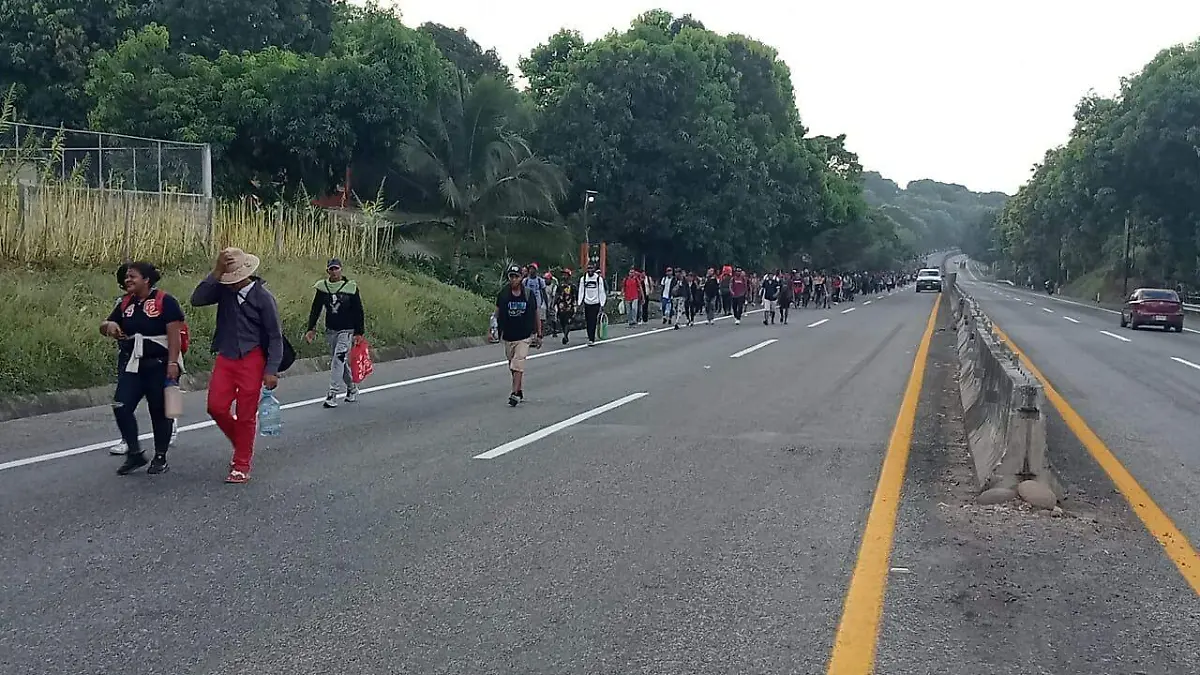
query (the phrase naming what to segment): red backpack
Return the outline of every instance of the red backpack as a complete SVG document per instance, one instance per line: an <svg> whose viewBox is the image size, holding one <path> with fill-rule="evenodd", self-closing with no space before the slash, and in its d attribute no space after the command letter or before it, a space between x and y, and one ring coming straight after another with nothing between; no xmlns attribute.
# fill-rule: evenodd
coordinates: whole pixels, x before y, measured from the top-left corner
<svg viewBox="0 0 1200 675"><path fill-rule="evenodd" d="M152 318L156 317L161 310L160 306L167 294L160 289L155 289L146 302L155 301L149 308L143 307L143 311ZM182 354L187 354L190 344L190 330L185 319L180 333L181 341L180 350ZM121 305L121 309L123 313L133 300L133 294L127 294L122 298ZM150 314L147 310L148 309L154 313Z"/></svg>

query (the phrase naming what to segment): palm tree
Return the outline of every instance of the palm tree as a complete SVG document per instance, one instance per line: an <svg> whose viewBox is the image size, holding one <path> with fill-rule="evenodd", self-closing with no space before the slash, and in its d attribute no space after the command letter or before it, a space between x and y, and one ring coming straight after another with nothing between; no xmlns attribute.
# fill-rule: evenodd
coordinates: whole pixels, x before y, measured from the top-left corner
<svg viewBox="0 0 1200 675"><path fill-rule="evenodd" d="M520 94L504 83L486 76L471 84L461 73L450 92L438 101L419 129L406 137L401 146L401 159L410 176L426 188L430 198L432 215L418 218L410 224L439 223L450 228L454 234L453 271L460 269L464 241L478 234L486 241L487 230L512 221L548 224L557 214L557 203L565 194L565 178L557 167L535 154L526 141L513 130Z"/></svg>

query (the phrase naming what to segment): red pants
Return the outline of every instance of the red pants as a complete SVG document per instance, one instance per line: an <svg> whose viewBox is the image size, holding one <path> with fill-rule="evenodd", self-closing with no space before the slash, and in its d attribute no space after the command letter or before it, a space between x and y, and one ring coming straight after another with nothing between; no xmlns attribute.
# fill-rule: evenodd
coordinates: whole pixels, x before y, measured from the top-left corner
<svg viewBox="0 0 1200 675"><path fill-rule="evenodd" d="M217 356L208 389L207 404L208 413L233 445L232 469L250 473L256 432L257 412L263 385L265 366L265 353L257 348L239 359L231 359L221 355ZM231 407L235 400L237 405L237 416L231 412Z"/></svg>

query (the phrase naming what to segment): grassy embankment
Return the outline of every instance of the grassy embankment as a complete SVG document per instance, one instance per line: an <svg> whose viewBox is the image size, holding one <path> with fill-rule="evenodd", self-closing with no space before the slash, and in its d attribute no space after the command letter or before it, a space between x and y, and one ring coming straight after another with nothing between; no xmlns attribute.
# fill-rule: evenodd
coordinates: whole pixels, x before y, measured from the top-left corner
<svg viewBox="0 0 1200 675"><path fill-rule="evenodd" d="M323 276L324 260L331 256L342 257L348 274L359 282L368 311L367 333L375 346L402 345L487 332L488 300L431 278L386 265L389 247L376 233L339 222L327 213L308 211L271 214L236 205L218 205L213 221L211 246L205 243L207 226L198 226L195 207L156 199L135 201L126 216L125 200L98 191L42 192L34 199L27 193L22 205L15 188L0 185L0 302L5 318L0 324L0 397L101 385L113 382L115 349L112 341L100 336L97 329L120 293L113 273L125 256L153 261L163 272L162 288L184 301L194 341L186 362L194 373L211 366L208 350L216 310L188 308L186 301L196 283L207 273L212 248L235 244L264 258L260 273L278 298L285 328L301 357L321 355L322 345L305 345L301 339L313 293L312 284Z"/></svg>

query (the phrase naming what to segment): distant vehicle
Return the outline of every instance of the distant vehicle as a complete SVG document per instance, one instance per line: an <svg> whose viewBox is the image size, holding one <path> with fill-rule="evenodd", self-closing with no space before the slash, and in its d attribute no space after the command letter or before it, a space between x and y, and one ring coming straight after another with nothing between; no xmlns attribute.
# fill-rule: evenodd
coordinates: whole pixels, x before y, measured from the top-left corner
<svg viewBox="0 0 1200 675"><path fill-rule="evenodd" d="M923 290L932 290L940 293L942 290L942 279L941 270L934 268L926 268L920 270L916 277L915 291L919 293Z"/></svg>
<svg viewBox="0 0 1200 675"><path fill-rule="evenodd" d="M1183 304L1175 290L1168 289L1140 288L1131 293L1121 312L1120 327L1128 326L1135 330L1142 326L1161 326L1168 332L1173 329L1178 332L1183 332L1184 312Z"/></svg>

